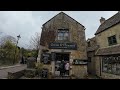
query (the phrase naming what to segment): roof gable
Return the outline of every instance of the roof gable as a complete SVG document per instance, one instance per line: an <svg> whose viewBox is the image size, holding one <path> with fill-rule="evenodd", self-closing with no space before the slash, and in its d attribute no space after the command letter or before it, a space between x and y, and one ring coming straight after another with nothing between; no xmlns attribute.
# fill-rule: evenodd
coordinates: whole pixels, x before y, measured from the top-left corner
<svg viewBox="0 0 120 90"><path fill-rule="evenodd" d="M120 12L117 13L113 16L108 19L102 24L101 24L95 34L96 35L100 33L113 26L119 23L120 23Z"/></svg>
<svg viewBox="0 0 120 90"><path fill-rule="evenodd" d="M79 24L84 27L84 26L74 19L65 13L63 12L61 12L59 13L53 17L45 23L44 22L43 26L54 19L55 17L56 19L58 15L58 17L62 15L64 16L64 15L71 19Z"/></svg>

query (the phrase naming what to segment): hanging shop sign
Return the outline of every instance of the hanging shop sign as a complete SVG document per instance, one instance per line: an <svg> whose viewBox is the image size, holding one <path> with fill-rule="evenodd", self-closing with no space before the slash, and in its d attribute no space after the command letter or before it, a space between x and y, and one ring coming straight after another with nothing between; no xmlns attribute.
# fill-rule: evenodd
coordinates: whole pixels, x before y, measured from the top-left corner
<svg viewBox="0 0 120 90"><path fill-rule="evenodd" d="M64 49L77 50L77 44L75 43L65 43L53 42L54 43L50 43L49 46L50 49Z"/></svg>
<svg viewBox="0 0 120 90"><path fill-rule="evenodd" d="M51 54L49 53L44 53L43 52L41 61L45 64L50 64L51 58Z"/></svg>

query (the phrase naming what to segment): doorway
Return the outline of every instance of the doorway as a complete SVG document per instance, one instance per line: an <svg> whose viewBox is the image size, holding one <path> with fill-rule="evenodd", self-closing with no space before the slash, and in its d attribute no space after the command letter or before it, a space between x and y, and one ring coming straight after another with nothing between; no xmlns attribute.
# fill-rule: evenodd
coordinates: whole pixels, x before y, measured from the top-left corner
<svg viewBox="0 0 120 90"><path fill-rule="evenodd" d="M64 61L64 63L69 62L69 58L70 54L68 53L56 53L55 62L55 74L56 76L60 76L60 72L61 68L60 70L60 64L61 66L63 59ZM66 73L65 69L64 72L63 76L69 76L69 72L67 73Z"/></svg>

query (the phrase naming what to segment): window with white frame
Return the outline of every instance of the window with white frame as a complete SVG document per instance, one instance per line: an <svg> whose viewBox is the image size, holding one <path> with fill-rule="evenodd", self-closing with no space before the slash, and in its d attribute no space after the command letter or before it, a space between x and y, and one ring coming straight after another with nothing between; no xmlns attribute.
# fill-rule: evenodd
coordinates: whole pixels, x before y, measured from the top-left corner
<svg viewBox="0 0 120 90"><path fill-rule="evenodd" d="M58 29L57 40L61 40L68 41L69 39L69 30L67 29Z"/></svg>

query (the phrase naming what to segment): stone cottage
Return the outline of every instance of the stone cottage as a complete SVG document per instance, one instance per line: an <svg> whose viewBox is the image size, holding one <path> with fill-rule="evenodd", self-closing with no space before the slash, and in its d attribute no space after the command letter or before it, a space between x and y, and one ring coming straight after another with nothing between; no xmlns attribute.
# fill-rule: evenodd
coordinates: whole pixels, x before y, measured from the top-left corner
<svg viewBox="0 0 120 90"><path fill-rule="evenodd" d="M92 56L93 54L95 55L91 57L94 58L95 58L92 63L94 63L94 70L92 67L92 70L96 72L94 73L98 76L103 77L101 78L112 79L117 79L119 78L120 80L120 12L117 13L108 19L106 21L105 18L101 17L100 22L101 24L95 34L95 39L96 45L94 45L99 47L93 50L92 51ZM88 55L91 53L88 49L90 48L88 47L87 51ZM96 52L93 52L94 50Z"/></svg>
<svg viewBox="0 0 120 90"><path fill-rule="evenodd" d="M87 76L87 57L86 44L85 31L85 27L81 24L63 12L61 12L55 16L48 21L44 24L43 23L41 36L40 43L40 47L39 54L37 60L39 62L43 63L45 68L48 68L51 73L56 76L58 75L59 77L59 65L60 65L62 60L67 61L70 63L69 77L70 75L74 75L80 78L83 78L86 74Z"/></svg>

